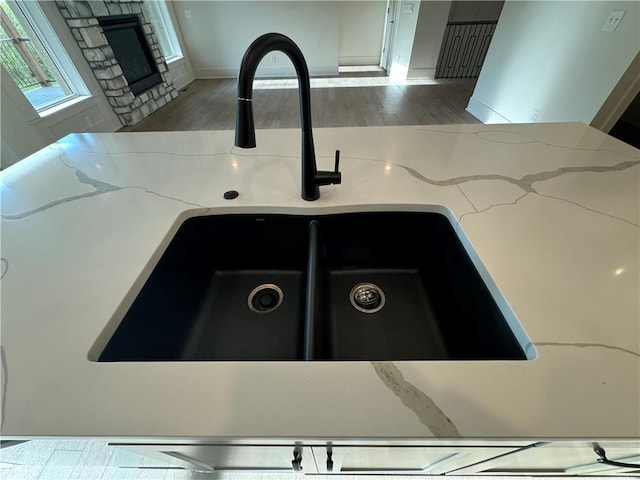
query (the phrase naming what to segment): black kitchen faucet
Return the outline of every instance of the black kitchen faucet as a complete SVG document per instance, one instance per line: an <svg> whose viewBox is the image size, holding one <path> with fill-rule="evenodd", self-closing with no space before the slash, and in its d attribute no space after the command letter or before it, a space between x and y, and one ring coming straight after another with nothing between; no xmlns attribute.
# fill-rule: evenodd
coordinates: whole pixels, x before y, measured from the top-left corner
<svg viewBox="0 0 640 480"><path fill-rule="evenodd" d="M257 66L265 55L274 50L281 51L287 55L294 65L298 78L302 133L302 199L311 201L320 198L319 185L341 184L341 174L338 170L339 164L339 151L336 150L335 171L317 171L312 131L310 96L310 84L308 68L302 52L290 38L278 33L268 33L257 38L248 48L243 57L238 78L238 94L235 139L235 145L242 148L252 148L256 147L252 100L253 82Z"/></svg>

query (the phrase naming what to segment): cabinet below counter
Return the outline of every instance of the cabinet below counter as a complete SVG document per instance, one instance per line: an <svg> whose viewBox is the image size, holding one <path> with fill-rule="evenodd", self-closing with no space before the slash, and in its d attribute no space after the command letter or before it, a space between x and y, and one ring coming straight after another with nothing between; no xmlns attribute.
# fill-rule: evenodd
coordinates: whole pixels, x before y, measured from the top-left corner
<svg viewBox="0 0 640 480"><path fill-rule="evenodd" d="M617 442L613 441L595 442L540 442L529 444L486 442L443 442L426 446L423 441L398 445L393 442L381 443L346 444L339 442L293 442L275 445L263 444L246 445L194 443L112 443L111 446L139 454L162 463L167 461L179 468L202 472L296 472L309 474L386 475L471 475L512 476L516 475L575 476L604 475L621 476L640 475L640 441ZM600 449L598 454L593 448Z"/></svg>

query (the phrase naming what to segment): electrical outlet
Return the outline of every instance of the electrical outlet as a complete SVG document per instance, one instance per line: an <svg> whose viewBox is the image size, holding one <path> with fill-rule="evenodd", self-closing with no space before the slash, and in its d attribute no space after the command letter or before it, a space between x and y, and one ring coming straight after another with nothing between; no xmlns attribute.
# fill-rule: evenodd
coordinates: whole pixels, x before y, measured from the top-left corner
<svg viewBox="0 0 640 480"><path fill-rule="evenodd" d="M184 10L184 12L185 18L190 19L192 18L192 14L190 10Z"/></svg>
<svg viewBox="0 0 640 480"><path fill-rule="evenodd" d="M93 126L93 122L91 120L89 116L85 116L83 119L86 124L88 127L92 127Z"/></svg>
<svg viewBox="0 0 640 480"><path fill-rule="evenodd" d="M409 14L414 13L414 7L415 9L414 3L403 3L402 6L402 13L405 14Z"/></svg>
<svg viewBox="0 0 640 480"><path fill-rule="evenodd" d="M607 19L600 30L604 31L615 31L622 19L626 12L621 10L619 11L612 11Z"/></svg>

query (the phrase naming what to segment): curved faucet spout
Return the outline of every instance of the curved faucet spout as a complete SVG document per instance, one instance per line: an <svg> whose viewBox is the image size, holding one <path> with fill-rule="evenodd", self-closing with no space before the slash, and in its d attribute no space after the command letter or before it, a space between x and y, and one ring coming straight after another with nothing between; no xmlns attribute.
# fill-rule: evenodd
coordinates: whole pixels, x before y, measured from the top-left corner
<svg viewBox="0 0 640 480"><path fill-rule="evenodd" d="M332 172L318 172L316 164L312 130L310 98L310 84L308 68L302 52L290 38L278 33L268 33L256 39L247 49L242 60L238 78L238 91L235 142L236 146L243 148L252 148L256 146L252 103L253 89L253 82L258 65L264 56L268 53L275 50L284 52L292 62L295 68L298 80L302 135L302 198L306 200L315 200L320 197L318 185L337 184L341 183L341 175L338 171Z"/></svg>

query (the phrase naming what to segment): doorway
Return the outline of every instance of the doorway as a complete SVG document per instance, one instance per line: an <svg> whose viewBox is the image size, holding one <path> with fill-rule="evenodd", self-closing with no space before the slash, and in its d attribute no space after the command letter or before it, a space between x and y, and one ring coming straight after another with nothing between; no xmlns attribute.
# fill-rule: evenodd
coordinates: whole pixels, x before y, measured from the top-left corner
<svg viewBox="0 0 640 480"><path fill-rule="evenodd" d="M610 135L631 145L640 149L640 94L638 94L609 132Z"/></svg>
<svg viewBox="0 0 640 480"><path fill-rule="evenodd" d="M385 70L388 76L391 68L393 57L393 47L395 31L396 13L398 0L387 0L384 27L382 48L380 66Z"/></svg>

